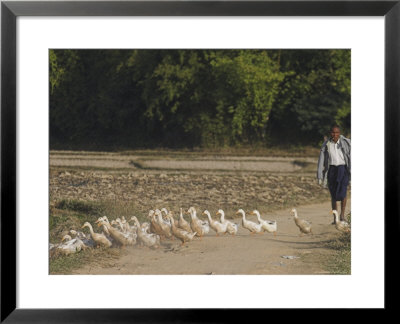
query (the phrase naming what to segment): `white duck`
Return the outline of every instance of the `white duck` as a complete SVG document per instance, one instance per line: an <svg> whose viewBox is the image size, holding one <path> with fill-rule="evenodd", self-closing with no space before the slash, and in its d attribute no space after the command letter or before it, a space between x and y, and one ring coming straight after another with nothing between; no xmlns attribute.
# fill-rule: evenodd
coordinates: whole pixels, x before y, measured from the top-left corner
<svg viewBox="0 0 400 324"><path fill-rule="evenodd" d="M87 235L81 231L77 231L73 229L72 229L68 232L75 237L77 237L82 240L83 240L87 239L86 240L90 239L90 235L89 234Z"/></svg>
<svg viewBox="0 0 400 324"><path fill-rule="evenodd" d="M103 235L104 234L109 237L111 237L111 236L106 226L104 224L102 227L103 231ZM98 218L98 220L94 223L97 224L102 220L103 220L109 224L110 224L108 219L107 216L103 216L103 217Z"/></svg>
<svg viewBox="0 0 400 324"><path fill-rule="evenodd" d="M300 232L300 236L303 234L313 234L312 231L312 227L311 223L305 220L298 218L297 210L294 207L291 211L291 212L294 216L294 220L296 225L297 225L301 233Z"/></svg>
<svg viewBox="0 0 400 324"><path fill-rule="evenodd" d="M124 233L119 231L104 220L101 220L98 224L98 226L102 226L102 225L106 226L112 238L122 246L122 247L135 245L136 243L136 239L137 237L131 233Z"/></svg>
<svg viewBox="0 0 400 324"><path fill-rule="evenodd" d="M96 245L97 246L111 247L112 243L104 234L96 233L93 230L92 226L89 222L85 222L82 228L88 227L92 238Z"/></svg>
<svg viewBox="0 0 400 324"><path fill-rule="evenodd" d="M156 217L155 216L155 212L154 210L150 210L148 216L148 217L150 221L150 232L153 233L163 236L164 236L163 232L160 226L157 221Z"/></svg>
<svg viewBox="0 0 400 324"><path fill-rule="evenodd" d="M162 215L162 211L158 209L155 209L155 214L157 222L160 224L160 221L163 221L161 222L170 226L170 222L169 220L165 220ZM165 208L162 209L166 210Z"/></svg>
<svg viewBox="0 0 400 324"><path fill-rule="evenodd" d="M204 216L205 214L208 218L210 226L216 233L216 236L219 236L219 234L225 234L227 230L227 225L226 223L222 223L212 219L211 216L210 212L208 210L204 210L203 213ZM219 214L220 210L217 212L217 216Z"/></svg>
<svg viewBox="0 0 400 324"><path fill-rule="evenodd" d="M164 207L165 208L161 208L161 210L159 210L161 214L162 218L162 220L170 226L171 226L169 218L167 217L168 213L168 210ZM156 214L157 214L158 209L155 210ZM165 216L162 214L165 213Z"/></svg>
<svg viewBox="0 0 400 324"><path fill-rule="evenodd" d="M155 214L158 218L157 219L158 224L160 227L165 237L172 239L174 238L171 227L170 222L166 222L162 217L161 211L157 209L155 212Z"/></svg>
<svg viewBox="0 0 400 324"><path fill-rule="evenodd" d="M87 246L78 238L77 237L72 239L70 235L65 235L62 240L60 244L56 247L55 254L59 253L65 255L69 255L78 252L87 248Z"/></svg>
<svg viewBox="0 0 400 324"><path fill-rule="evenodd" d="M167 217L169 217L172 225L172 232L175 237L182 241L182 245L184 245L185 242L192 241L194 237L197 233L195 231L194 233L190 231L190 232L184 230L176 226L175 227L175 222L174 222L171 214L168 214Z"/></svg>
<svg viewBox="0 0 400 324"><path fill-rule="evenodd" d="M209 223L207 222L205 222L197 218L197 216L196 211L194 207L190 207L188 210L188 214L189 212L191 216L191 228L193 232L196 232L196 236L200 237L201 239L205 234L209 233L209 228L210 230Z"/></svg>
<svg viewBox="0 0 400 324"><path fill-rule="evenodd" d="M65 235L64 235L60 243L54 243L56 244L50 243L49 244L50 255L51 257L53 256L60 252L61 251L56 251L59 246L63 245L64 241L67 241L72 240L71 236L67 234Z"/></svg>
<svg viewBox="0 0 400 324"><path fill-rule="evenodd" d="M124 231L126 232L130 232L133 230L130 227L130 225L128 221L126 220L124 216L121 217L121 222L123 226Z"/></svg>
<svg viewBox="0 0 400 324"><path fill-rule="evenodd" d="M101 217L96 221L98 221L103 220L109 224L110 224L110 223L107 216L105 215Z"/></svg>
<svg viewBox="0 0 400 324"><path fill-rule="evenodd" d="M131 219L135 222L135 224L138 229L137 233L138 237L138 240L144 245L148 247L153 247L157 248L160 247L160 236L156 234L152 233L150 234L146 232L142 229L140 224L138 220L134 215Z"/></svg>
<svg viewBox="0 0 400 324"><path fill-rule="evenodd" d="M345 221L339 220L339 215L337 211L338 210L333 210L332 209L331 214L334 214L335 218L335 225L336 229L342 232L349 233L351 232L350 224L349 223Z"/></svg>
<svg viewBox="0 0 400 324"><path fill-rule="evenodd" d="M236 213L242 215L242 226L248 230L249 230L251 234L259 233L257 234L259 234L263 232L263 229L261 224L258 224L254 222L250 221L246 219L244 210L243 209L239 209Z"/></svg>
<svg viewBox="0 0 400 324"><path fill-rule="evenodd" d="M146 222L143 222L141 225L141 230L149 234L151 233L150 230L150 225L151 227L150 223Z"/></svg>
<svg viewBox="0 0 400 324"><path fill-rule="evenodd" d="M227 225L227 232L232 235L236 235L238 230L238 224L235 223L225 219L225 214L223 210L221 209L219 210L220 218L220 222L224 224L225 222Z"/></svg>
<svg viewBox="0 0 400 324"><path fill-rule="evenodd" d="M180 216L178 222L178 227L190 233L192 232L192 230L190 226L190 223L185 220L183 215L183 211L181 207L180 210Z"/></svg>
<svg viewBox="0 0 400 324"><path fill-rule="evenodd" d="M85 234L85 233L81 231L77 231L73 229L72 228L69 232L74 238L76 237L80 239L87 247L94 247L96 244L94 240L92 239L90 234Z"/></svg>
<svg viewBox="0 0 400 324"><path fill-rule="evenodd" d="M118 219L112 220L110 224L114 226L114 224L116 228L121 232L126 233L126 231L123 224L122 223L121 219L120 218L116 218Z"/></svg>
<svg viewBox="0 0 400 324"><path fill-rule="evenodd" d="M169 215L173 216L172 215L172 212L167 210L166 208L162 208L161 211L162 212L166 213L165 214L164 218L165 222L169 223L170 227L171 225ZM179 220L177 220L172 217L172 218L174 221L176 227L178 227L179 226L178 221Z"/></svg>
<svg viewBox="0 0 400 324"><path fill-rule="evenodd" d="M251 215L256 215L257 218L259 223L262 224L262 228L266 231L270 233L274 233L274 236L276 236L277 228L277 224L276 220L274 221L265 220L261 219L261 218L260 214L258 210L253 210L251 213Z"/></svg>
<svg viewBox="0 0 400 324"><path fill-rule="evenodd" d="M61 241L61 243L65 243L63 242L66 241L68 242L72 240L72 237L70 235L66 234L67 235L64 235Z"/></svg>
<svg viewBox="0 0 400 324"><path fill-rule="evenodd" d="M150 228L151 226L149 222L143 222L140 224L140 228L144 231L148 233L150 233ZM130 224L130 231L133 232L137 233L138 227L137 229L136 221L135 224L136 225L131 226ZM134 219L138 219L137 218L136 216L132 216L130 219L130 221L134 221Z"/></svg>

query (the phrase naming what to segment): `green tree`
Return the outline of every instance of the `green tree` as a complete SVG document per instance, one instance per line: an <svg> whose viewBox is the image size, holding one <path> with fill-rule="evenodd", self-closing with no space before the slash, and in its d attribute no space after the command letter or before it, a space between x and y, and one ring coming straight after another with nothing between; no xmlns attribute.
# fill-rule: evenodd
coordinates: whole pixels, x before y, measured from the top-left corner
<svg viewBox="0 0 400 324"><path fill-rule="evenodd" d="M298 144L317 143L325 136L331 124L336 123L342 124L348 134L350 130L350 50L309 50L297 51L281 51L280 61L281 69L286 75L280 87L280 93L272 112L269 127L269 134L274 142L280 144L294 143Z"/></svg>
<svg viewBox="0 0 400 324"><path fill-rule="evenodd" d="M52 148L109 149L164 146L168 147L219 146L243 145L259 143L268 144L307 144L319 142L330 124L335 121L341 124L346 133L350 133L350 50L185 50L49 50L50 127L50 144Z"/></svg>

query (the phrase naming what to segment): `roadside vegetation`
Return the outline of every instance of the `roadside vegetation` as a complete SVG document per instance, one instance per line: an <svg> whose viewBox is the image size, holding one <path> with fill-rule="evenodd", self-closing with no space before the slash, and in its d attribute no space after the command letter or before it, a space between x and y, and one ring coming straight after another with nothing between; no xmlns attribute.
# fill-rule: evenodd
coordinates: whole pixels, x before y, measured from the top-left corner
<svg viewBox="0 0 400 324"><path fill-rule="evenodd" d="M323 255L321 253L303 254L302 257L303 261L309 263L316 262L317 259L322 265L325 270L324 274L341 275L351 275L351 233L339 233L332 238L326 240L322 243L323 248L328 249L331 253ZM347 217L346 221L351 222L351 213Z"/></svg>
<svg viewBox="0 0 400 324"><path fill-rule="evenodd" d="M91 264L102 265L105 267L112 267L118 259L127 252L118 248L112 248L106 249L102 248L94 249L88 249L80 251L79 253L71 254L67 256L61 256L49 259L49 273L53 275L60 275L71 274L72 271L80 268L86 265Z"/></svg>
<svg viewBox="0 0 400 324"><path fill-rule="evenodd" d="M326 264L327 269L333 274L340 274L347 275L351 274L351 233L341 233L337 239L331 240L327 242L327 247L334 251L334 255ZM351 214L349 214L347 220L351 225Z"/></svg>
<svg viewBox="0 0 400 324"><path fill-rule="evenodd" d="M86 221L91 223L95 232L98 232L97 226L95 226L95 222L100 216L107 215L112 219L125 215L135 214L142 223L145 216L133 213L134 209L134 204L130 204L119 202L108 201L104 202L97 202L68 199L62 199L53 203L50 209L49 222L49 239L51 243L56 243L60 242L63 236L69 233L71 229L78 231L82 231L89 234L88 228L80 229ZM105 266L112 266L113 262L123 255L126 251L116 248L104 249L106 248L94 248L79 251L79 253L71 254L67 256L61 255L56 255L49 258L49 270L50 274L67 274L74 270L91 263L102 264Z"/></svg>

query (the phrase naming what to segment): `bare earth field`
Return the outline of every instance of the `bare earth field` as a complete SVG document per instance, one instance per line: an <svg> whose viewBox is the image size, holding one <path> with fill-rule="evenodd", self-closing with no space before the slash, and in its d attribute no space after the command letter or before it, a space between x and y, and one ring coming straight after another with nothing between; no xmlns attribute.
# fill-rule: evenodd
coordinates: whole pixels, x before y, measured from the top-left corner
<svg viewBox="0 0 400 324"><path fill-rule="evenodd" d="M67 273L80 274L295 274L330 274L326 265L335 252L325 244L340 235L332 224L328 191L317 185L315 178L316 159L308 157L284 157L196 155L152 154L122 154L112 153L90 154L83 152L56 152L50 154L50 199L51 211L61 200L74 200L106 204L109 218L135 215L142 219L150 209L166 207L177 217L180 208L195 207L199 216L204 209L210 210L212 217L219 208L223 209L229 219L241 224L240 219L235 218L235 211L242 207L248 215L252 209L258 209L264 219L277 220L279 233L275 236L269 233L252 235L240 225L237 236L216 236L212 230L202 239L197 238L183 246L176 240L164 240L159 249L133 247L125 248L117 259L83 264ZM297 208L300 217L312 222L314 235L301 236L289 212L293 206ZM71 224L59 223L51 229L50 241L59 239L71 228ZM351 212L349 201L346 213ZM255 216L247 216L251 220L255 221Z"/></svg>

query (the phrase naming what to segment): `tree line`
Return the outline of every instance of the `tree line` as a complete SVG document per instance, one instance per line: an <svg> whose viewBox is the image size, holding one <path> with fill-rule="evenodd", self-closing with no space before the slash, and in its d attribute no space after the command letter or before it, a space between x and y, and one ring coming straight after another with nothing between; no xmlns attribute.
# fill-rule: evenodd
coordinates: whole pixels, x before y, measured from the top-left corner
<svg viewBox="0 0 400 324"><path fill-rule="evenodd" d="M331 124L338 123L346 134L350 134L351 50L267 50L249 49L143 50L88 50L58 49L49 51L50 135L50 149L126 149L164 147L168 148L219 147L250 145L270 146L275 145L315 145L321 142Z"/></svg>

